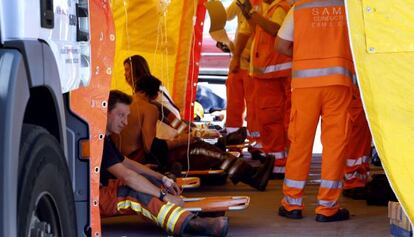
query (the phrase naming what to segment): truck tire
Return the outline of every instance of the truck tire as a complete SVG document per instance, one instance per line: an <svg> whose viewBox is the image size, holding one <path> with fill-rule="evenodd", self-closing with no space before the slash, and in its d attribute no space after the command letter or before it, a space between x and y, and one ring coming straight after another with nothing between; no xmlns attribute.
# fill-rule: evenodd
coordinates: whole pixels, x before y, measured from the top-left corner
<svg viewBox="0 0 414 237"><path fill-rule="evenodd" d="M74 200L71 182L63 151L57 140L44 129L38 126L26 124L23 126L20 146L19 169L18 208L17 228L19 237L75 237L77 232L76 225Z"/></svg>

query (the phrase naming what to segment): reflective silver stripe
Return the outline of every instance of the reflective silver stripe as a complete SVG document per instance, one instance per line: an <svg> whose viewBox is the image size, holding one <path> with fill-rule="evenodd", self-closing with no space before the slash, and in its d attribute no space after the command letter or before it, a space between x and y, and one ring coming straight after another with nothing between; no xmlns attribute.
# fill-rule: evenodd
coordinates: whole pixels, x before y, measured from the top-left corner
<svg viewBox="0 0 414 237"><path fill-rule="evenodd" d="M293 68L292 67L292 63L290 62L286 63L279 64L273 65L272 65L264 67L253 67L254 74L255 73L268 73L281 71L289 69Z"/></svg>
<svg viewBox="0 0 414 237"><path fill-rule="evenodd" d="M152 216L151 212L141 207L140 203L139 203L128 200L124 200L126 201L122 201L117 204L117 210L126 209L130 208L136 212L141 214L157 223L157 219L153 214Z"/></svg>
<svg viewBox="0 0 414 237"><path fill-rule="evenodd" d="M251 137L254 138L260 137L260 132L256 131L252 131L250 134Z"/></svg>
<svg viewBox="0 0 414 237"><path fill-rule="evenodd" d="M225 129L227 134L235 132L240 128L238 127L226 127Z"/></svg>
<svg viewBox="0 0 414 237"><path fill-rule="evenodd" d="M175 128L176 127L179 125L177 124L181 121L177 118L176 118L171 122L171 126Z"/></svg>
<svg viewBox="0 0 414 237"><path fill-rule="evenodd" d="M319 200L318 203L318 205L331 208L336 206L337 204L337 202L335 201Z"/></svg>
<svg viewBox="0 0 414 237"><path fill-rule="evenodd" d="M356 159L347 159L347 167L351 167L367 163L368 161L368 156L363 156L361 157L360 157Z"/></svg>
<svg viewBox="0 0 414 237"><path fill-rule="evenodd" d="M167 230L171 233L175 233L175 227L177 222L179 218L186 210L182 208L179 207L173 211L168 219L167 224Z"/></svg>
<svg viewBox="0 0 414 237"><path fill-rule="evenodd" d="M273 172L274 173L285 173L285 167L275 166L274 165Z"/></svg>
<svg viewBox="0 0 414 237"><path fill-rule="evenodd" d="M302 198L296 198L298 199L292 198L285 196L284 198L286 202L290 205L302 206Z"/></svg>
<svg viewBox="0 0 414 237"><path fill-rule="evenodd" d="M253 148L262 149L263 147L261 143L257 143L252 146Z"/></svg>
<svg viewBox="0 0 414 237"><path fill-rule="evenodd" d="M293 71L292 76L292 78L303 78L316 77L327 76L337 74L341 74L348 77L352 79L354 74L350 71L347 69L343 67L331 67L327 68L321 68L313 69L297 70Z"/></svg>
<svg viewBox="0 0 414 237"><path fill-rule="evenodd" d="M286 158L286 152L282 151L284 152L271 152L267 154L274 156L276 160L277 159L282 159Z"/></svg>
<svg viewBox="0 0 414 237"><path fill-rule="evenodd" d="M168 212L175 206L173 203L168 202L168 203L163 205L160 210L157 217L157 221L160 226L164 228L165 227L164 223L165 221L165 217L166 217Z"/></svg>
<svg viewBox="0 0 414 237"><path fill-rule="evenodd" d="M327 0L323 1L317 1L309 2L304 4L298 5L300 6L295 6L294 10L298 10L306 8L321 7L338 6L344 6L344 0Z"/></svg>
<svg viewBox="0 0 414 237"><path fill-rule="evenodd" d="M338 189L342 188L342 182L340 181L325 180L321 180L320 188L321 186L321 188Z"/></svg>
<svg viewBox="0 0 414 237"><path fill-rule="evenodd" d="M368 178L368 175L366 175L362 174L357 171L356 171L352 173L349 173L345 174L345 180L349 181L350 180L356 179L365 180Z"/></svg>
<svg viewBox="0 0 414 237"><path fill-rule="evenodd" d="M177 130L178 133L180 133L186 129L187 128L187 124L183 123L182 123Z"/></svg>
<svg viewBox="0 0 414 237"><path fill-rule="evenodd" d="M285 178L284 180L284 184L289 187L292 188L303 189L305 187L306 181L299 181Z"/></svg>

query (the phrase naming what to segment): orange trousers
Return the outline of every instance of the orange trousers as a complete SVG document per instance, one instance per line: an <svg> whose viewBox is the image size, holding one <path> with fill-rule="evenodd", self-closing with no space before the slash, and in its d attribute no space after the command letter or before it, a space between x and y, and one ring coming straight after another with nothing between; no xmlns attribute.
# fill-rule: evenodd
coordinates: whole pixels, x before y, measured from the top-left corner
<svg viewBox="0 0 414 237"><path fill-rule="evenodd" d="M230 132L232 132L239 128L243 126L245 108L247 107L247 118L249 118L249 106L247 98L251 93L249 93L250 87L248 87L249 80L251 80L248 74L248 70L241 69L235 73L229 73L228 78L226 82L226 95L227 99L226 118L226 128L230 129Z"/></svg>
<svg viewBox="0 0 414 237"><path fill-rule="evenodd" d="M275 165L273 171L275 173L284 173L285 171L284 167L286 162L286 149L287 145L286 126L285 122L286 118L286 103L288 95L286 91L290 91L290 89L286 89L290 84L290 80L286 78L264 79L254 78L254 99L256 115L256 123L259 129L261 144L262 142L263 151L268 154L275 156Z"/></svg>
<svg viewBox="0 0 414 237"><path fill-rule="evenodd" d="M323 146L321 176L321 182L317 198L318 202L316 213L330 216L336 213L339 208L338 200L342 190L342 182L345 165L345 150L348 139L348 134L349 118L348 113L352 95L350 88L345 86L324 86L326 87L304 88L300 88L292 90L292 105L289 130L289 137L291 144L287 161L285 177L283 188L284 197L280 203L288 210L303 209L304 205L302 200L304 187L308 176L311 163L313 143L318 122L320 117L322 118L321 129L321 141Z"/></svg>
<svg viewBox="0 0 414 237"><path fill-rule="evenodd" d="M371 135L364 111L358 88L355 86L349 113L351 119L350 134L350 138L346 150L346 161L344 189L348 189L360 187L365 187L367 182L370 168L369 167L369 159L371 151L371 143L372 139Z"/></svg>
<svg viewBox="0 0 414 237"><path fill-rule="evenodd" d="M241 69L236 73L230 73L226 82L227 103L226 128L231 128L235 130L243 126L243 113L246 108L246 118L247 124L248 138L250 142L255 142L254 148L261 149L262 147L260 140L260 136L259 129L256 123L256 114L254 100L254 87L255 85L253 79L249 75L247 70Z"/></svg>
<svg viewBox="0 0 414 237"><path fill-rule="evenodd" d="M135 191L128 187L120 180L110 180L107 186L100 187L100 212L102 217L108 217L122 215L129 215L138 214L158 225L170 234L178 235L182 235L187 225L194 215L182 208L172 203L163 202L157 198L147 194Z"/></svg>

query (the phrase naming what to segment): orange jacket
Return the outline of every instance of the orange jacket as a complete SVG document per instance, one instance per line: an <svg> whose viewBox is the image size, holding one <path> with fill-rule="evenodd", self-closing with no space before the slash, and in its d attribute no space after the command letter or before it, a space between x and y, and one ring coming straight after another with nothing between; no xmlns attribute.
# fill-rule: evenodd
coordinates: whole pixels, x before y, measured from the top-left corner
<svg viewBox="0 0 414 237"><path fill-rule="evenodd" d="M254 37L254 45L252 45L252 61L251 76L258 78L268 79L282 77L286 77L290 76L291 68L291 58L284 55L280 54L274 50L274 44L276 37L271 35L265 31L259 26L257 24ZM270 7L264 15L267 18L271 18L276 9L280 7L284 9L287 13L291 7L289 3L285 0L281 0L280 2Z"/></svg>
<svg viewBox="0 0 414 237"><path fill-rule="evenodd" d="M296 3L294 10L294 39L292 77L292 88L316 87L334 85L340 85L351 86L353 78L355 74L351 51L350 49L344 4L342 0L302 0Z"/></svg>

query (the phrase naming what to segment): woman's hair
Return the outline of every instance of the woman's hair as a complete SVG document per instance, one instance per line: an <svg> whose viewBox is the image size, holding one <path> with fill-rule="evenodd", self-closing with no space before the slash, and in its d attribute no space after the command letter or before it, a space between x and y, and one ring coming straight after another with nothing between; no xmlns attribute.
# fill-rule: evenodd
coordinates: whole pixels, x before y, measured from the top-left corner
<svg viewBox="0 0 414 237"><path fill-rule="evenodd" d="M122 103L128 105L130 105L132 102L132 97L123 92L118 90L111 90L109 95L108 102L108 110L110 113L117 103Z"/></svg>
<svg viewBox="0 0 414 237"><path fill-rule="evenodd" d="M142 77L147 76L151 76L151 74L149 66L145 58L139 55L134 55L124 60L124 65L129 64L131 68L131 77L134 87L136 87L137 81L139 81Z"/></svg>
<svg viewBox="0 0 414 237"><path fill-rule="evenodd" d="M135 85L135 91L144 93L145 95L151 99L154 99L158 95L160 84L161 86L161 81L157 78L151 75L147 75L142 77L137 81Z"/></svg>

